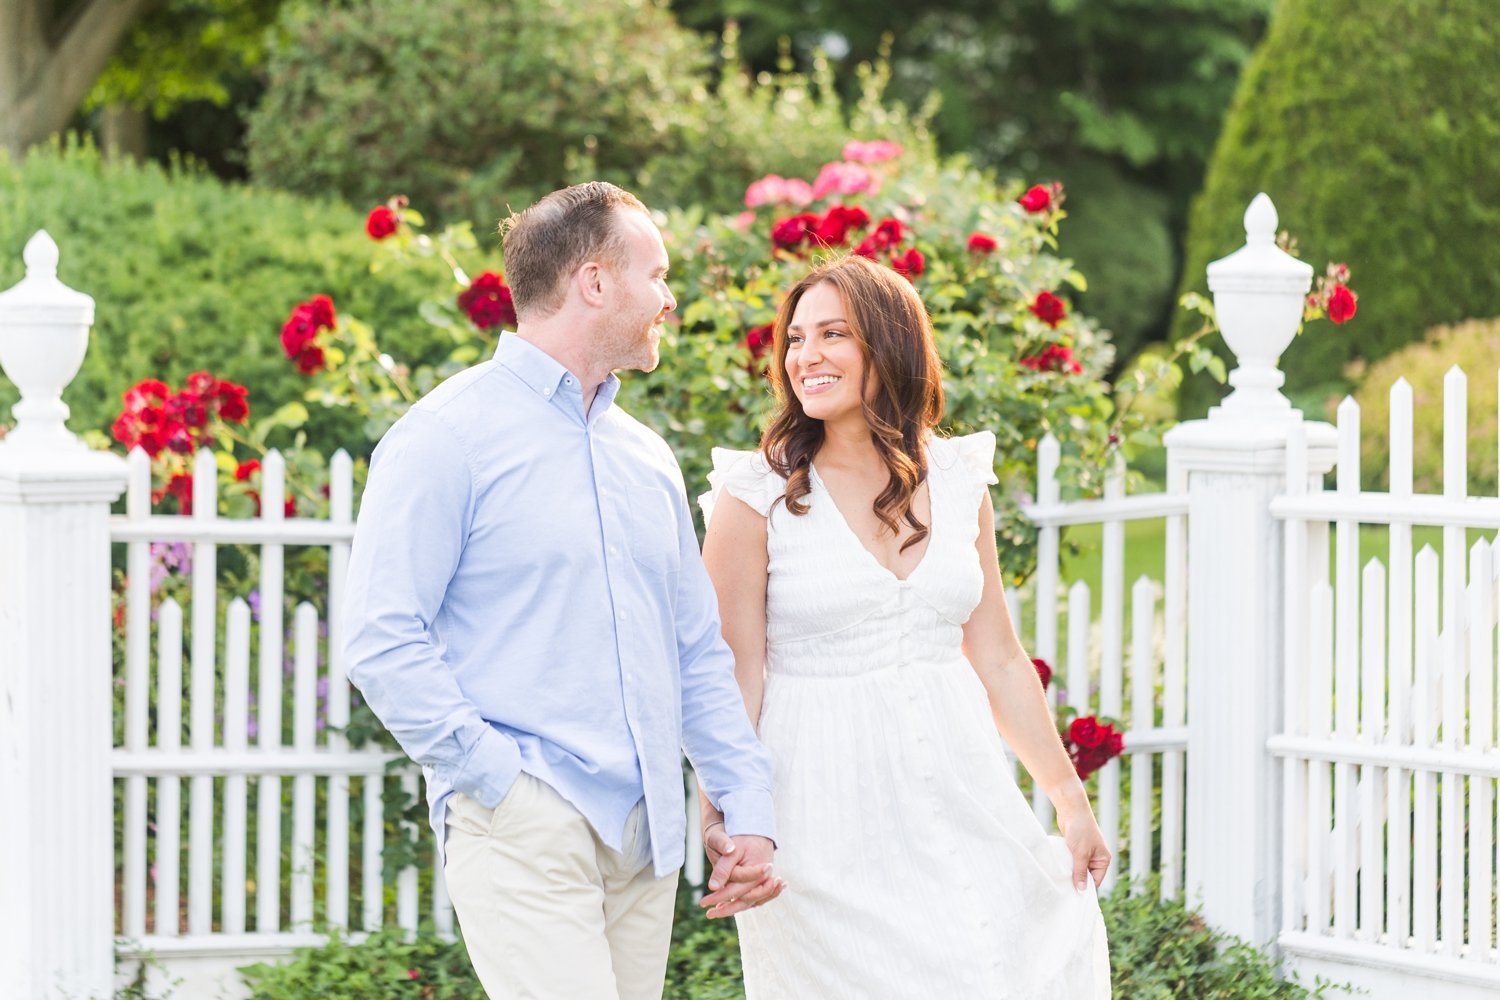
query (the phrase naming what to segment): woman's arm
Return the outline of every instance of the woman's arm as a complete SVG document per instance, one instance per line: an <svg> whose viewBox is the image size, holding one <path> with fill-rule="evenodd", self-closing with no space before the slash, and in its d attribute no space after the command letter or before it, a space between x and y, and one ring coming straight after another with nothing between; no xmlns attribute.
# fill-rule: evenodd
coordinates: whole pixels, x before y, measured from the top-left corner
<svg viewBox="0 0 1500 1000"><path fill-rule="evenodd" d="M981 501L976 546L985 578L981 601L964 627L964 651L985 688L1000 733L1056 809L1059 825L1074 856L1074 882L1079 883L1091 872L1097 885L1108 868L1110 855L1092 813L1087 794L1061 742L1037 672L1017 637L1004 597L998 562L992 506L987 493Z"/></svg>
<svg viewBox="0 0 1500 1000"><path fill-rule="evenodd" d="M718 498L705 537L703 559L717 596L723 636L734 655L736 676L752 726L758 727L763 692L766 643L766 593L768 576L767 519L733 495L723 491ZM708 884L713 893L702 900L706 905L716 899L733 866L725 854L733 852L732 842L723 827L723 815L710 803L700 788L699 801L704 843L714 870ZM761 884L750 897L762 903L781 893L780 879ZM746 907L733 902L710 909L710 917L728 916Z"/></svg>

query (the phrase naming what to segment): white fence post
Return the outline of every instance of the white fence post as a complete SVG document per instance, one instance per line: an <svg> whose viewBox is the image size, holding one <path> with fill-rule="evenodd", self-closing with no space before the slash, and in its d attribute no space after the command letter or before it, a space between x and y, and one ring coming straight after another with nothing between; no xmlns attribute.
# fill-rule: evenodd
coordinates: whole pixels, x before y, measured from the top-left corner
<svg viewBox="0 0 1500 1000"><path fill-rule="evenodd" d="M0 443L0 804L0 964L16 997L107 997L113 994L114 885L113 824L109 507L125 486L125 464L119 457L89 450L64 427L68 409L59 396L81 365L94 312L94 301L57 281L58 247L44 231L25 245L27 276L0 297L0 367L22 394L13 411L18 426Z"/></svg>
<svg viewBox="0 0 1500 1000"><path fill-rule="evenodd" d="M1334 432L1326 423L1306 423L1279 390L1285 378L1275 365L1297 330L1313 269L1275 247L1277 216L1268 196L1260 193L1245 212L1246 246L1207 267L1219 324L1238 365L1228 378L1235 391L1205 419L1180 424L1166 435L1170 470L1188 481L1188 765L1185 891L1212 925L1262 946L1274 943L1281 915L1282 775L1266 744L1280 729L1283 710L1284 528L1269 512L1270 501L1285 490L1287 437L1295 426L1305 426L1310 476L1321 477L1334 463Z"/></svg>

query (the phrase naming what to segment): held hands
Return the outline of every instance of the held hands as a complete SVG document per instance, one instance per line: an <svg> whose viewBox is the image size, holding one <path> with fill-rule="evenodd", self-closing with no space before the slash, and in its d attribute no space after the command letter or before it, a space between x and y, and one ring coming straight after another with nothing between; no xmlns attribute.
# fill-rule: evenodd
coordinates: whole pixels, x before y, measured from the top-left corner
<svg viewBox="0 0 1500 1000"><path fill-rule="evenodd" d="M785 887L785 882L775 876L772 869L773 843L765 837L743 835L730 838L722 822L713 822L704 830L704 845L713 867L708 879L709 893L699 900L699 905L705 908L709 919L728 917L774 899Z"/></svg>
<svg viewBox="0 0 1500 1000"><path fill-rule="evenodd" d="M1081 807L1058 813L1058 822L1073 861L1072 879L1075 888L1082 893L1086 888L1091 877L1096 888L1101 883L1110 866L1112 855L1106 845L1104 837L1085 798Z"/></svg>

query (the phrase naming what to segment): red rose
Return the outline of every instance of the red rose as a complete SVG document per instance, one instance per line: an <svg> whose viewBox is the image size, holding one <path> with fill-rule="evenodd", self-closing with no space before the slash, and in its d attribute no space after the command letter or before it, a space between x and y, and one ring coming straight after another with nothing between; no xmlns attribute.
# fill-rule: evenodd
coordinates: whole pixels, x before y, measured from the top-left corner
<svg viewBox="0 0 1500 1000"><path fill-rule="evenodd" d="M179 473L172 475L164 491L165 495L173 497L177 502L179 510L182 514L192 514L193 478L191 474Z"/></svg>
<svg viewBox="0 0 1500 1000"><path fill-rule="evenodd" d="M123 400L127 410L136 411L148 406L163 406L170 393L169 389L161 380L147 379L137 383L123 394Z"/></svg>
<svg viewBox="0 0 1500 1000"><path fill-rule="evenodd" d="M905 254L891 254L891 267L909 280L921 275L925 270L925 259L918 249L912 247L907 250Z"/></svg>
<svg viewBox="0 0 1500 1000"><path fill-rule="evenodd" d="M1089 716L1081 716L1073 720L1069 727L1068 738L1071 743L1083 749L1093 749L1101 745L1105 737L1096 718Z"/></svg>
<svg viewBox="0 0 1500 1000"><path fill-rule="evenodd" d="M416 980L421 977L418 969L407 969L407 975L410 980Z"/></svg>
<svg viewBox="0 0 1500 1000"><path fill-rule="evenodd" d="M220 381L208 371L197 371L188 375L185 381L185 391L204 396L213 396L219 390Z"/></svg>
<svg viewBox="0 0 1500 1000"><path fill-rule="evenodd" d="M996 239L984 233L973 232L968 239L967 248L971 253L985 255L995 252L999 245Z"/></svg>
<svg viewBox="0 0 1500 1000"><path fill-rule="evenodd" d="M1039 676L1043 689L1046 690L1049 686L1053 671L1049 664L1043 659L1034 657L1031 661Z"/></svg>
<svg viewBox="0 0 1500 1000"><path fill-rule="evenodd" d="M208 406L202 396L189 390L184 390L173 399L172 408L179 420L188 428L200 429L206 426L209 416Z"/></svg>
<svg viewBox="0 0 1500 1000"><path fill-rule="evenodd" d="M325 369L326 364L326 358L322 349L314 345L308 344L296 355L295 362L300 373L309 375Z"/></svg>
<svg viewBox="0 0 1500 1000"><path fill-rule="evenodd" d="M152 458L156 457L166 446L166 437L164 432L158 429L143 430L134 443L138 445ZM129 446L130 442L124 442Z"/></svg>
<svg viewBox="0 0 1500 1000"><path fill-rule="evenodd" d="M167 449L180 454L191 454L195 442L185 426L178 424L167 430L165 441Z"/></svg>
<svg viewBox="0 0 1500 1000"><path fill-rule="evenodd" d="M1019 204L1028 212L1035 214L1046 211L1052 203L1051 193L1047 187L1039 184L1028 189L1018 200Z"/></svg>
<svg viewBox="0 0 1500 1000"><path fill-rule="evenodd" d="M1077 374L1082 372L1082 366L1073 356L1070 348L1059 344L1048 344L1040 354L1021 358L1019 362L1022 366L1039 371L1050 371Z"/></svg>
<svg viewBox="0 0 1500 1000"><path fill-rule="evenodd" d="M904 239L904 227L899 220L888 217L881 220L872 235L877 249L887 249L897 245Z"/></svg>
<svg viewBox="0 0 1500 1000"><path fill-rule="evenodd" d="M366 221L366 232L374 240L383 240L396 232L399 226L399 220L395 212L389 206L381 205L371 210Z"/></svg>
<svg viewBox="0 0 1500 1000"><path fill-rule="evenodd" d="M804 240L813 237L821 221L817 215L812 213L801 213L779 220L773 224L771 236L774 248L791 250L800 246Z"/></svg>
<svg viewBox="0 0 1500 1000"><path fill-rule="evenodd" d="M296 515L296 507L294 498L289 493L284 502L284 517L290 518Z"/></svg>
<svg viewBox="0 0 1500 1000"><path fill-rule="evenodd" d="M516 327L517 321L511 290L504 282L502 276L494 272L486 271L474 278L466 289L459 294L457 301L459 306L479 329L484 330L497 326Z"/></svg>
<svg viewBox="0 0 1500 1000"><path fill-rule="evenodd" d="M304 303L295 307L290 317L283 326L281 333L281 340L286 357L296 359L314 339L319 329L315 312L310 304Z"/></svg>
<svg viewBox="0 0 1500 1000"><path fill-rule="evenodd" d="M221 419L234 423L242 423L248 418L249 412L246 387L225 381L219 381L216 387L216 392L218 413Z"/></svg>
<svg viewBox="0 0 1500 1000"><path fill-rule="evenodd" d="M235 470L234 475L235 480L243 482L249 480L251 476L260 472L262 463L258 460L252 459L244 462L239 463Z"/></svg>
<svg viewBox="0 0 1500 1000"><path fill-rule="evenodd" d="M744 340L745 344L751 355L753 368L764 357L772 347L774 327L772 324L764 324L747 330Z"/></svg>
<svg viewBox="0 0 1500 1000"><path fill-rule="evenodd" d="M1040 319L1050 327L1055 328L1066 316L1066 305L1062 300L1049 291L1044 291L1038 295L1029 308Z"/></svg>
<svg viewBox="0 0 1500 1000"><path fill-rule="evenodd" d="M314 323L320 329L332 329L336 324L336 316L333 301L329 296L322 294L314 295L306 304L312 311Z"/></svg>
<svg viewBox="0 0 1500 1000"><path fill-rule="evenodd" d="M1357 300L1355 294L1345 285L1339 284L1334 287L1329 296L1327 312L1330 320L1335 324L1341 324L1346 322L1354 316L1357 310Z"/></svg>

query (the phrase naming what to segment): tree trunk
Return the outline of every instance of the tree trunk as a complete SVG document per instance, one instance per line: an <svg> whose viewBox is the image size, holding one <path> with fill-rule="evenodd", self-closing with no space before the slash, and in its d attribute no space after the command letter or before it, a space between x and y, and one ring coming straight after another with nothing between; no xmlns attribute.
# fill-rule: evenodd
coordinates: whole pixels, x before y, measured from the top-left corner
<svg viewBox="0 0 1500 1000"><path fill-rule="evenodd" d="M0 147L17 159L26 149L62 130L113 54L125 32L154 0L88 0L77 5L65 22L51 23L49 0L0 0Z"/></svg>
<svg viewBox="0 0 1500 1000"><path fill-rule="evenodd" d="M112 158L127 158L140 162L145 159L147 146L148 117L143 110L121 103L112 103L102 109L100 124L101 146L106 156Z"/></svg>

